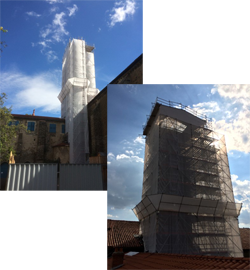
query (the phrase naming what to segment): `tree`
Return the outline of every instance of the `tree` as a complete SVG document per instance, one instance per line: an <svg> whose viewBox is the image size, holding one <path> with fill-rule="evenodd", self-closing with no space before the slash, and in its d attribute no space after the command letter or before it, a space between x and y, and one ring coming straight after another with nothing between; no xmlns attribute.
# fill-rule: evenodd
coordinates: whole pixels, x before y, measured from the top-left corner
<svg viewBox="0 0 250 270"><path fill-rule="evenodd" d="M0 46L1 44L0 48L0 52L4 51L2 50L2 46L4 48L8 46L6 45L5 41L0 41ZM5 32L9 32L7 30L3 29L2 25L0 28L0 31Z"/></svg>
<svg viewBox="0 0 250 270"><path fill-rule="evenodd" d="M20 131L25 128L25 126L18 123L18 121L13 121L13 117L11 114L12 108L7 108L4 104L4 103L7 98L6 94L1 92L0 97L0 163L5 162L3 161L8 161L11 150L14 155L15 153L15 148L14 150L15 143L15 139Z"/></svg>

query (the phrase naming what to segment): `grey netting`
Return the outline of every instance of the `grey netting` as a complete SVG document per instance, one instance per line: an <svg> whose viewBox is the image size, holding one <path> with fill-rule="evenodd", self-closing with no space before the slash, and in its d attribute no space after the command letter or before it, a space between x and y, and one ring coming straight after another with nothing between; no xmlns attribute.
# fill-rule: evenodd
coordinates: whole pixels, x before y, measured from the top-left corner
<svg viewBox="0 0 250 270"><path fill-rule="evenodd" d="M146 138L143 185L142 200L133 210L140 221L144 241L145 249L151 252L215 255L241 257L243 256L237 218L240 212L240 205L235 203L228 162L225 140L224 136L214 132L205 117L200 119L191 113L191 109L183 111L177 107L173 108L156 103L144 131Z"/></svg>

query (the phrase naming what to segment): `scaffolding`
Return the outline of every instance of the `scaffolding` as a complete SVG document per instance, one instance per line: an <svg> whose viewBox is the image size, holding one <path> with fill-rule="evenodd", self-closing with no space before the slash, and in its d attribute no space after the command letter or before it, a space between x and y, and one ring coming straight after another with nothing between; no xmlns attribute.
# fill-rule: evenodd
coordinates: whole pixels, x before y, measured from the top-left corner
<svg viewBox="0 0 250 270"><path fill-rule="evenodd" d="M68 139L70 146L70 163L81 164L87 163L89 151L88 126L87 105L100 91L96 89L94 55L93 52L94 47L86 44L84 40L73 39L72 41L70 40L67 46L63 57L62 68L62 89L58 97L61 103L61 117L65 118L66 126L65 130L68 135Z"/></svg>
<svg viewBox="0 0 250 270"><path fill-rule="evenodd" d="M145 251L156 252L187 254L215 255L239 257L243 256L237 218L240 212L241 204L235 204L228 162L225 140L224 136L219 134L211 129L211 120L205 116L199 115L190 108L177 103L157 99L152 108L151 113L144 128L144 135L146 135L142 200L133 210L140 221L141 231L143 235Z"/></svg>

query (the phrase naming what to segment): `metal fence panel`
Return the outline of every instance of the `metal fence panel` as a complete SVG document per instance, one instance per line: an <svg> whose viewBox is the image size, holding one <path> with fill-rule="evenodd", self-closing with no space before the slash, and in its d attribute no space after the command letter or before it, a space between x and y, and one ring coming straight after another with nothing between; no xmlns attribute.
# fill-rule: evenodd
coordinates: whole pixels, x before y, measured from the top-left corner
<svg viewBox="0 0 250 270"><path fill-rule="evenodd" d="M57 190L57 164L9 164L9 170L7 184L7 190Z"/></svg>
<svg viewBox="0 0 250 270"><path fill-rule="evenodd" d="M59 180L60 186L60 190L103 190L102 172L102 168L101 165L97 164L93 165L84 165L64 164L60 164L60 176Z"/></svg>

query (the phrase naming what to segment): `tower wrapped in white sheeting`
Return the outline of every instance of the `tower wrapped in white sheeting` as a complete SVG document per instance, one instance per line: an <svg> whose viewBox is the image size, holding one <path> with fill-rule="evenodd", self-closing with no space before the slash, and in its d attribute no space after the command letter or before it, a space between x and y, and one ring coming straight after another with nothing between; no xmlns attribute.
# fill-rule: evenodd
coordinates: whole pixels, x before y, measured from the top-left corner
<svg viewBox="0 0 250 270"><path fill-rule="evenodd" d="M68 139L70 146L70 163L80 164L84 164L88 162L89 147L88 144L88 125L87 104L100 92L96 88L94 55L93 51L94 47L87 45L84 40L74 39L69 42L63 57L62 72L62 89L58 97L61 103L61 117L65 118L66 126L65 130L68 135Z"/></svg>

